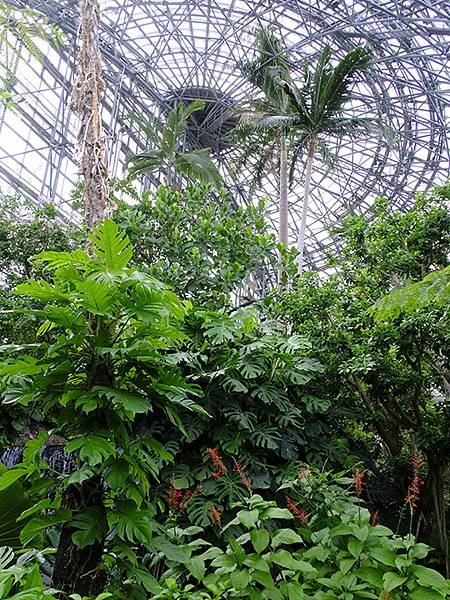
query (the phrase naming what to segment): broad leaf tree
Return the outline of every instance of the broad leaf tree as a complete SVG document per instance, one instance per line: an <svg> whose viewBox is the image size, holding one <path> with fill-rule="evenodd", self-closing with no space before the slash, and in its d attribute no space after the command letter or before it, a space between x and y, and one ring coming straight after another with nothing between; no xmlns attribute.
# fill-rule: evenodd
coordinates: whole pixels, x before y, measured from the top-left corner
<svg viewBox="0 0 450 600"><path fill-rule="evenodd" d="M395 526L406 496L405 482L408 476L407 458L419 453L426 462L422 499L415 513L415 525L421 536L433 529L443 557L447 557L445 494L445 475L449 454L450 384L448 304L443 301L435 303L422 302L401 304L394 310L388 309L389 320L382 319L387 300L378 300L378 322L373 317L373 303L391 290L390 305L410 290L404 284L422 287L436 269L448 269L450 217L448 209L449 189L447 185L435 189L433 193L419 196L415 206L406 213L393 210L387 200L378 200L370 217L348 218L342 231L342 252L329 263L337 270L337 274L326 277L308 274L299 281L294 292L282 298L278 313L291 320L294 332L309 337L326 372L321 382L322 394L347 411L347 417L340 422L354 449L366 462L375 475L373 497L378 497L383 517L391 520L397 506L397 518L390 522ZM383 509L384 494L391 498L389 510Z"/></svg>
<svg viewBox="0 0 450 600"><path fill-rule="evenodd" d="M67 594L98 594L105 586L106 574L102 561L107 548L119 555L126 553L117 568L124 570L123 578L139 578L139 558L132 548L140 543L158 551L153 535L155 507L151 504L149 490L163 466L172 460L177 444L166 445L163 435L156 434L151 422L171 423L175 428L184 421L184 414L193 411L205 415L199 386L185 379L178 368L165 354L178 350L186 336L181 327L187 306L163 284L129 265L133 252L127 238L113 222L107 220L95 229L90 239L90 254L82 250L42 253L35 260L52 274L51 280L30 280L18 286L16 293L40 302L42 307L28 310L41 322L37 343L5 347L1 369L4 405L20 405L41 411L66 452L76 456L76 467L59 473L49 468L40 455L40 449L49 437L44 432L25 447L22 463L0 476L0 492L20 478L35 504L27 515L32 515L20 534L24 546L39 546L39 537L48 527L60 525L61 529L53 576L53 586ZM141 418L153 414L147 425Z"/></svg>
<svg viewBox="0 0 450 600"><path fill-rule="evenodd" d="M171 286L180 296L206 308L217 309L233 304L236 294L248 301L257 298L268 272L274 272L277 262L275 237L269 233L263 202L243 208L233 206L231 195L224 190L216 191L210 187L196 183L178 191L161 185L156 192L148 191L136 197L137 204L125 204L119 200L115 218L127 233L135 248L134 262L158 279Z"/></svg>

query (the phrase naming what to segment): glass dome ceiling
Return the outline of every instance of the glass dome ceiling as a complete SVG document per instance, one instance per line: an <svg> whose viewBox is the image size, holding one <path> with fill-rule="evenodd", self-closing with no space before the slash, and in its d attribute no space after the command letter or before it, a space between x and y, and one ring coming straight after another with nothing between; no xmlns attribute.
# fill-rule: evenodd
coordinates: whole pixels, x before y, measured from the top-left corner
<svg viewBox="0 0 450 600"><path fill-rule="evenodd" d="M399 208L409 205L417 189L424 190L448 177L448 141L446 134L449 84L448 57L450 22L447 0L278 0L149 0L100 0L102 15L101 43L107 87L103 113L110 174L119 176L125 154L147 146L128 118L130 114L165 113L180 99L205 98L206 106L189 125L186 138L189 147L210 147L238 204L255 201L249 190L252 171L238 173L232 168L235 149L226 137L233 124L232 109L255 96L256 90L241 76L237 62L252 57L255 27L271 24L277 36L283 39L292 59L300 69L303 58L314 59L328 41L339 58L356 46L368 45L375 56L367 76L355 85L356 99L349 108L353 114L380 116L396 133L395 144L381 139L331 141L339 160L332 171L316 159L307 228L306 264L319 266L325 249L334 239L330 232L348 212L365 212L378 194L395 198ZM58 51L48 48L44 65L29 57L19 65L12 93L17 100L16 112L0 109L0 178L14 189L22 190L37 201L54 201L63 217L76 218L70 207L70 193L77 181L76 148L77 121L69 109L74 70L78 22L77 3L72 0L9 0L9 5L34 8L60 27L67 36ZM290 240L295 243L300 218L304 171L300 164L289 196ZM273 226L277 227L277 180L270 172L257 196L269 196L268 210Z"/></svg>

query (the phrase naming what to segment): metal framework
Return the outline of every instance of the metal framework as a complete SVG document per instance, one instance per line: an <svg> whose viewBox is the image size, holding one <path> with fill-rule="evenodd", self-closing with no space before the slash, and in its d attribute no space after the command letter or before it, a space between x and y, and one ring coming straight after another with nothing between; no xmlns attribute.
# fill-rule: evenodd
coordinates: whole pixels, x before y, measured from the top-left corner
<svg viewBox="0 0 450 600"><path fill-rule="evenodd" d="M191 147L210 147L237 202L244 203L255 200L249 189L251 172L236 173L232 167L234 150L226 136L233 123L232 109L254 96L255 90L242 77L236 63L252 56L254 28L268 24L283 38L294 63L300 66L304 58L314 58L328 41L338 57L358 45L368 45L375 55L369 74L356 85L357 100L350 106L352 113L379 116L397 133L394 144L382 139L335 142L338 165L331 171L317 159L314 172L306 248L306 264L320 266L324 251L333 240L332 230L346 214L367 211L375 197L383 194L395 199L399 209L409 205L416 190L424 190L448 177L448 147L445 94L449 92L448 54L450 35L450 14L446 0L101 0L102 22L101 43L107 87L103 111L109 168L112 175L120 175L125 154L146 145L129 121L129 113L165 114L178 99L205 98L206 106L187 130L186 143ZM49 48L44 65L29 57L19 68L13 92L18 100L16 112L0 108L0 179L39 201L53 200L65 218L77 218L70 207L70 193L78 177L74 152L77 124L68 107L73 77L78 22L77 3L72 0L8 0L15 7L32 7L60 26L66 35L64 44L57 51ZM290 196L290 240L295 243L301 210L303 169L300 164ZM275 175L269 173L259 193L268 196L269 217L277 227L277 183Z"/></svg>

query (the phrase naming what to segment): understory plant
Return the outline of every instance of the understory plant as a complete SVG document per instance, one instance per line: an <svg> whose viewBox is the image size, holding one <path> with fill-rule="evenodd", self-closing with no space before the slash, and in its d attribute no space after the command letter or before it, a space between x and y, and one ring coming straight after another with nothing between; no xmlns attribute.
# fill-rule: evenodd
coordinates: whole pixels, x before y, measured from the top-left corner
<svg viewBox="0 0 450 600"><path fill-rule="evenodd" d="M132 248L126 235L110 220L93 230L90 253L81 250L40 253L32 265L47 278L20 283L15 292L40 304L20 310L40 321L36 342L3 346L4 359L1 366L3 406L39 410L44 417L40 430L25 446L21 462L0 476L0 491L9 492L20 481L32 503L19 517L21 543L27 548L46 548L49 532L59 532L51 585L65 593L100 594L108 579L118 582L121 593L140 599L155 588L157 579L145 561L153 555L179 561L180 553L167 538L164 522L169 487L179 486L185 495L191 480L206 488L191 501L188 518L194 524L208 525L210 499L223 499L227 508L237 498L216 479L213 486L204 479L203 450L219 442L227 448L228 458L258 456L252 474L254 485L268 489L268 465L286 465L304 441L303 429L307 420L326 423L321 414L329 407L313 397L302 398L303 386L320 371L320 366L310 355L310 345L281 331L274 323L262 323L256 311L249 309L226 314L193 308L188 301L182 301L162 283L131 266ZM62 455L59 470L44 459L49 443ZM290 425L291 433L280 435L276 429Z"/></svg>
<svg viewBox="0 0 450 600"><path fill-rule="evenodd" d="M56 524L61 528L53 573L53 586L68 593L92 594L103 591L107 573L102 569L103 553L113 548L129 577L139 577L138 560L132 548L134 544L150 544L156 524L153 519L155 509L149 501L149 489L162 467L173 459L177 443L167 444L152 431L152 422L138 421L147 412L176 426L183 422L182 413L192 411L206 413L200 403L201 389L194 383L188 382L165 354L176 350L186 337L180 328L188 306L156 279L128 266L133 251L127 238L111 220L97 226L91 237L91 254L81 250L43 253L35 259L52 274L52 281L31 280L18 286L16 292L43 303L40 308L26 310L42 321L36 343L2 347L5 356L1 366L4 404L40 408L64 452L76 458L76 465L68 473L51 471L39 452L49 437L44 432L26 445L21 463L0 476L0 491L21 480L35 504L21 516L28 519L20 538L26 548L44 544L41 534Z"/></svg>
<svg viewBox="0 0 450 600"><path fill-rule="evenodd" d="M388 600L435 600L447 598L450 593L449 583L437 572L418 563L427 556L430 547L416 542L413 535L397 536L388 528L375 523L369 511L360 505L360 500L343 487L354 481L343 474L334 475L302 467L295 480L286 481L282 488L294 497L286 497L287 508L280 508L275 501L264 500L260 495L250 494L235 505L233 519L221 527L221 538L227 540L225 547L207 546L200 539L193 542L190 530L178 530L175 534L181 544L190 549L190 557L182 565L170 563L158 599L242 598L276 600L358 600L367 598ZM311 508L308 512L302 506Z"/></svg>

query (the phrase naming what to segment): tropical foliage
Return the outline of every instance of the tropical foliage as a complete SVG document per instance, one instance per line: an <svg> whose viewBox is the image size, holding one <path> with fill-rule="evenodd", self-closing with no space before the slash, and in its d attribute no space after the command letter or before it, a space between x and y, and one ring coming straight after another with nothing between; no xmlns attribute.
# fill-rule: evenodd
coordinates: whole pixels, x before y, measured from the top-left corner
<svg viewBox="0 0 450 600"><path fill-rule="evenodd" d="M313 508L309 514L297 507L308 499L302 488L318 487L314 473L305 469L300 478L284 484L284 490L293 486L298 490L298 500L286 498L290 509L278 507L275 502L264 500L260 495L251 495L235 505L235 517L223 527L222 531L228 541L225 548L201 545L197 554L182 569L184 577L193 582L181 590L174 576L180 577L180 568L169 570L164 591L155 597L162 600L173 598L236 598L290 600L294 598L337 599L381 598L402 599L446 598L450 592L449 583L435 571L416 563L430 551L426 545L416 543L412 534L401 538L387 528L375 523L368 510L360 507L357 499L338 487L353 482L342 475L335 480L323 478L319 485L325 493L325 502ZM179 530L178 539L182 542L189 539L189 533Z"/></svg>
<svg viewBox="0 0 450 600"><path fill-rule="evenodd" d="M314 69L305 63L303 82L297 86L288 52L270 30L257 31L257 56L240 67L265 97L246 109L247 143L257 142L261 168L274 147L279 150L281 245L267 231L263 204L243 209L235 206L206 150L189 150L189 121L204 102L174 106L165 122L135 118L153 144L149 150L129 158L131 178L107 183L100 113L102 92L98 0L82 0L79 75L73 104L81 117L81 187L87 232L66 225L50 205L25 206L21 198L5 197L0 204L0 266L1 276L0 417L0 600L143 600L247 598L251 600L439 600L450 597L448 538L450 387L449 313L450 197L448 184L419 197L409 212L397 212L388 200L377 199L370 215L349 217L335 234L340 237L340 253L328 256L328 271L302 275L303 240L310 178L316 150L330 137L365 134L373 129L372 120L345 118L344 111L355 78L367 65L371 53L357 47L333 67L331 49L325 46ZM300 270L287 242L287 151L294 166L306 147L307 167L300 239ZM29 13L0 6L9 15L2 25L27 47L40 31L21 22ZM138 194L130 179L159 170L165 174L168 185ZM270 292L262 286L277 269L283 286ZM117 206L115 220L103 218L108 207ZM198 181L182 190L186 177Z"/></svg>
<svg viewBox="0 0 450 600"><path fill-rule="evenodd" d="M17 69L20 62L27 55L40 62L44 61L44 53L40 47L40 40L57 46L61 41L62 37L60 31L57 27L46 22L44 18L31 9L24 8L20 9L6 2L0 1L0 42L2 61L2 68L0 76L0 101L6 103L7 106L14 107L14 96L12 92L17 78Z"/></svg>
<svg viewBox="0 0 450 600"><path fill-rule="evenodd" d="M186 106L181 102L168 113L166 124L155 118L146 119L133 114L132 121L137 123L141 131L155 147L138 153L129 155L126 159L130 175L134 177L162 170L165 175L168 185L179 184L179 176L185 176L191 180L212 184L219 189L223 185L221 175L213 162L207 149L194 149L189 151L185 151L185 143L186 129L189 119L194 112L203 109L205 105L204 100L195 100Z"/></svg>
<svg viewBox="0 0 450 600"><path fill-rule="evenodd" d="M407 460L419 452L425 461L421 475L424 482L421 501L416 512L416 531L433 531L434 543L441 547L444 563L447 555L445 493L448 450L449 388L448 305L429 305L417 301L414 310L404 311L402 305L391 314L391 321L375 321L372 315L375 300L380 316L386 301L383 296L393 288L389 302L411 292L411 288L401 288L403 284L421 280L427 273L447 266L450 247L448 199L448 186L442 186L429 195L419 196L415 208L405 213L391 210L388 201L379 200L370 219L361 217L349 218L342 232L343 244L342 255L330 261L339 273L325 278L310 274L300 280L294 292L281 298L278 313L289 319L295 333L308 337L313 342L317 357L326 369L320 385L321 396L338 403L347 415L339 424L350 440L350 446L374 474L371 498L374 503L390 494L390 509L379 508L384 517L397 519L402 510L411 470Z"/></svg>
<svg viewBox="0 0 450 600"><path fill-rule="evenodd" d="M281 41L277 39L271 31L263 29L257 32L256 43L258 58L242 65L243 71L250 81L264 93L265 98L255 100L244 110L238 138L244 139L241 162L256 158L256 181L260 182L268 161L273 161L271 151L279 142L280 152L280 209L282 241L287 243L287 151L286 144L290 150L289 175L291 182L299 160L306 153L306 170L302 212L298 238L299 268L302 272L306 221L313 162L316 151L320 152L326 161L330 162L329 140L366 136L381 129L377 118L349 116L345 115L345 109L352 97L351 88L357 76L366 69L371 59L371 52L361 47L348 52L334 67L332 63L333 54L331 47L325 46L318 58L315 67L305 61L302 71L301 82L297 83L293 75L294 67L291 63Z"/></svg>
<svg viewBox="0 0 450 600"><path fill-rule="evenodd" d="M225 191L214 191L210 186L192 184L180 192L168 187L159 187L156 193L146 192L136 198L138 203L131 205L117 201L119 206L115 216L116 221L123 227L134 246L134 262L155 277L171 286L179 295L203 306L214 309L229 305L234 294L245 296L247 300L257 299L264 278L275 269L277 261L275 239L268 229L263 202L243 208L234 205L231 194ZM120 188L124 183L117 183Z"/></svg>

